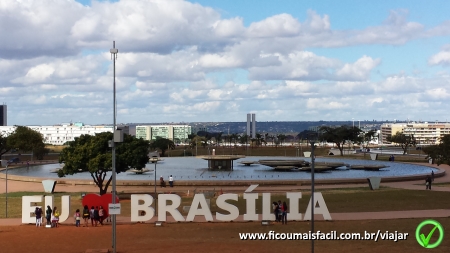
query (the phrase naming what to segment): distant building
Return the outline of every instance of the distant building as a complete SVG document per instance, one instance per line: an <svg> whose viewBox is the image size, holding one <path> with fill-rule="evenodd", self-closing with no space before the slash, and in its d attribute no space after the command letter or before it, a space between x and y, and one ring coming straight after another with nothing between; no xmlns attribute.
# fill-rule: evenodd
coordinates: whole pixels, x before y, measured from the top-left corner
<svg viewBox="0 0 450 253"><path fill-rule="evenodd" d="M386 140L388 136L394 135L398 132L402 133L406 135L413 135L418 145L429 145L438 144L442 136L450 134L450 124L446 123L430 123L426 122L422 123L417 123L413 122L411 123L389 123L381 125L381 140L383 144L387 144L391 143Z"/></svg>
<svg viewBox="0 0 450 253"><path fill-rule="evenodd" d="M188 135L192 133L192 128L188 125L137 125L136 128L136 137L141 138L147 140L153 140L157 138L157 137L164 138L174 141L176 143L186 143L188 139Z"/></svg>
<svg viewBox="0 0 450 253"><path fill-rule="evenodd" d="M255 114L249 114L251 113L247 114L247 126L246 130L247 132L247 136L248 136L254 139L255 137L256 139L256 123Z"/></svg>
<svg viewBox="0 0 450 253"><path fill-rule="evenodd" d="M107 132L113 132L113 127L109 126L99 125L100 126L85 125L80 122L74 123L63 123L59 125L47 126L26 126L42 134L45 143L53 145L64 145L66 142L73 141L78 137L82 135L94 135L98 133ZM0 126L0 133L5 136L9 135L15 131L16 126ZM118 126L118 128L122 129L125 134L128 134L128 126Z"/></svg>
<svg viewBox="0 0 450 253"><path fill-rule="evenodd" d="M200 125L196 124L197 125L192 126L192 133L196 134L201 131L204 132L208 132L208 127L204 125Z"/></svg>
<svg viewBox="0 0 450 253"><path fill-rule="evenodd" d="M0 106L0 126L7 126L7 105L5 104L1 105Z"/></svg>

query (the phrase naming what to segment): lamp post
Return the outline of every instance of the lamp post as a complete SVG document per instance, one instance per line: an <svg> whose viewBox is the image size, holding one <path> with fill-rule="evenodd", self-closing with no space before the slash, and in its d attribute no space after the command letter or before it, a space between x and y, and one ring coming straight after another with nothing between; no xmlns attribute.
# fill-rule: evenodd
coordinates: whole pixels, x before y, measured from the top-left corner
<svg viewBox="0 0 450 253"><path fill-rule="evenodd" d="M155 164L154 173L154 188L155 200L156 198L156 170L157 158L152 158L152 162Z"/></svg>
<svg viewBox="0 0 450 253"><path fill-rule="evenodd" d="M112 145L112 204L116 204L116 165L115 142L114 137L116 129L116 84L115 75L116 77L115 68L115 62L117 58L118 49L115 48L115 41L113 41L113 48L109 50L113 59L113 139L111 143ZM116 216L114 213L112 216L112 243L113 253L116 253Z"/></svg>
<svg viewBox="0 0 450 253"><path fill-rule="evenodd" d="M311 146L311 232L313 235L314 231L314 209L315 205L314 198L314 178L315 158L315 140L311 140L310 142ZM311 252L314 252L314 241L312 238L311 243Z"/></svg>
<svg viewBox="0 0 450 253"><path fill-rule="evenodd" d="M154 172L154 186L155 202L155 214L157 214L157 203L156 199L159 199L157 198L156 187L156 165L158 161L158 158L156 157L151 159L152 163L156 164L155 165Z"/></svg>
<svg viewBox="0 0 450 253"><path fill-rule="evenodd" d="M314 190L315 184L314 178L315 174L315 144L318 143L319 137L319 132L313 134L312 135L311 133L309 142L311 145L311 231L312 235L315 231L314 226L314 213L315 203L314 196L315 188ZM314 252L314 239L312 239L311 242L311 252Z"/></svg>
<svg viewBox="0 0 450 253"><path fill-rule="evenodd" d="M6 175L5 180L6 189L5 194L6 200L5 211L5 215L7 219L8 217L8 161L6 160L1 160L1 163L2 167L6 167L5 171Z"/></svg>

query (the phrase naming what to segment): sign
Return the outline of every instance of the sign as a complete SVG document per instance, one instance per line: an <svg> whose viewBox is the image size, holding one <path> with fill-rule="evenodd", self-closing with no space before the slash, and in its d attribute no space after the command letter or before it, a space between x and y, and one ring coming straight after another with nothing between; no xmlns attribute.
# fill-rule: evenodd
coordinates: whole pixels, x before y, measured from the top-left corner
<svg viewBox="0 0 450 253"><path fill-rule="evenodd" d="M442 243L444 236L444 230L441 224L438 222L434 220L429 219L424 221L420 223L416 229L416 234L415 232L417 242L423 247L426 248L434 248L438 246ZM431 231L427 233L422 233L421 234L423 226L424 227L428 225L432 226L431 227ZM434 233L434 239L432 243L431 237L432 239Z"/></svg>
<svg viewBox="0 0 450 253"><path fill-rule="evenodd" d="M186 217L183 216L179 211L182 201L181 196L174 194L159 194L156 200L150 194L132 194L130 202L131 206L131 222L144 222L153 218L156 213L152 205L157 202L158 213L157 220L165 222L169 214L174 221L181 222L192 222L196 216L203 216L206 221L233 221L239 217L239 208L229 202L238 202L239 195L229 193L220 195L216 198L216 204L219 210L214 213L210 210L208 200L204 194L195 194ZM252 193L256 186L251 186L241 195L245 202L246 212L243 216L243 220L247 221L268 220L274 220L275 216L272 212L272 208L271 193ZM311 208L315 209L313 214L322 215L324 220L332 220L324 199L320 192L314 192L314 204L310 199L303 216L300 210L299 201L302 197L301 192L286 192L286 196L289 208L289 212L287 216L289 220L311 220ZM35 208L32 203L42 202L44 196L22 196L22 223L34 223L36 218L31 215ZM60 222L66 221L69 216L70 206L70 196L61 196L61 211ZM114 215L121 214L121 204L108 203L108 214ZM45 201L46 205L53 206L53 196L45 196ZM257 205L257 199L261 199L261 205ZM106 197L103 199L110 201L112 197ZM90 194L85 196L83 200L87 198ZM261 214L256 212L261 209ZM420 237L423 242L430 242L424 240ZM436 245L432 243L428 247Z"/></svg>
<svg viewBox="0 0 450 253"><path fill-rule="evenodd" d="M121 207L120 203L115 204L111 204L110 202L109 207L109 212L107 212L111 215L120 215L121 211Z"/></svg>

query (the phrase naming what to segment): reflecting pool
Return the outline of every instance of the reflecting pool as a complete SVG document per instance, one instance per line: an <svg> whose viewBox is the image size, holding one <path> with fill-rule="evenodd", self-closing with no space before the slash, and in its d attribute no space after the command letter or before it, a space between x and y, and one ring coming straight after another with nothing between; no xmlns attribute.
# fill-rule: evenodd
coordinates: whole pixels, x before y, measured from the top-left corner
<svg viewBox="0 0 450 253"><path fill-rule="evenodd" d="M171 175L177 180L237 180L262 179L269 180L292 179L310 179L312 175L308 172L300 171L276 171L270 167L258 164L248 166L238 163L242 161L277 160L296 159L310 161L310 158L283 157L266 157L250 156L234 161L234 171L225 171L209 170L207 161L199 158L191 157L163 157L163 161L159 161L156 165L157 179L162 176L166 179ZM330 179L345 178L352 179L357 178L405 176L423 174L427 174L437 170L430 167L418 165L381 161L362 160L331 158L316 158L316 162L340 162L350 165L385 165L389 167L377 171L351 170L344 166L335 170L317 173L315 173L315 179ZM40 177L48 179L58 178L57 174L53 172L56 169L60 168L61 164L46 164L8 170L8 174L35 177ZM149 163L146 168L152 170L143 174L139 174L128 172L119 173L116 180L150 180L154 179L154 174L155 164ZM90 173L85 172L65 177L69 179L91 179Z"/></svg>

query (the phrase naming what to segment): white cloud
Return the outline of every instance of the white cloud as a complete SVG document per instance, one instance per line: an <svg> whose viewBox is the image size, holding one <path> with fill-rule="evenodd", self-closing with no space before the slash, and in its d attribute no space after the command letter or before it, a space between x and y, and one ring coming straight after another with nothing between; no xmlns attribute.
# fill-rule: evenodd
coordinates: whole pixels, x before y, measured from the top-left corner
<svg viewBox="0 0 450 253"><path fill-rule="evenodd" d="M434 55L429 58L428 63L431 65L449 65L450 63L450 44L448 44L443 46L442 51L441 51Z"/></svg>
<svg viewBox="0 0 450 253"><path fill-rule="evenodd" d="M350 105L347 103L343 103L340 101L331 100L327 98L311 98L307 100L307 104L306 105L308 109L330 110L347 108Z"/></svg>
<svg viewBox="0 0 450 253"><path fill-rule="evenodd" d="M253 23L248 27L249 36L254 37L283 37L287 36L288 37L296 35L300 32L300 23L289 14L279 14L281 15L276 15L268 18L262 21Z"/></svg>
<svg viewBox="0 0 450 253"><path fill-rule="evenodd" d="M341 68L336 71L336 74L338 78L342 78L344 80L364 80L368 79L371 70L377 66L381 61L380 59L375 59L375 60L370 57L366 56L361 57L363 58L358 59L355 63L351 64L347 63Z"/></svg>
<svg viewBox="0 0 450 253"><path fill-rule="evenodd" d="M242 18L238 17L235 17L235 18L216 21L212 26L214 28L215 34L219 37L231 37L229 38L241 37L245 32L245 27L244 27Z"/></svg>
<svg viewBox="0 0 450 253"><path fill-rule="evenodd" d="M437 88L429 90L428 90L425 92L428 97L434 100L446 100L450 98L450 94L447 90L446 88Z"/></svg>
<svg viewBox="0 0 450 253"><path fill-rule="evenodd" d="M362 28L334 30L332 20L342 19L339 13L331 15L305 9L306 18L298 20L298 13L280 13L254 20L229 14L226 19L215 9L180 0L167 1L147 0L93 1L91 6L83 6L72 0L61 1L41 0L7 0L0 3L0 32L3 36L0 45L0 96L9 105L11 122L45 122L51 124L63 121L90 119L91 123L109 122L111 118L112 90L112 62L109 50L114 39L119 52L116 67L116 82L118 105L121 119L137 122L169 119L176 120L234 120L243 113L253 111L270 120L294 119L307 120L313 117L324 119L351 118L350 114L367 115L367 110L376 115L395 115L414 108L420 114L446 113L437 109L431 113L429 108L447 108L449 77L448 71L440 69L435 76L429 76L432 71L421 65L428 61L429 66L450 64L450 46L446 46L426 60L418 54L414 60L415 70L384 67L396 65L404 55L405 46L418 48L438 44L434 36L447 36L450 32L447 20L431 28L409 19L407 10L392 10L383 22ZM400 54L384 55L380 51L394 44ZM418 40L419 46L407 43Z"/></svg>

